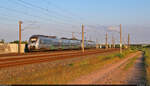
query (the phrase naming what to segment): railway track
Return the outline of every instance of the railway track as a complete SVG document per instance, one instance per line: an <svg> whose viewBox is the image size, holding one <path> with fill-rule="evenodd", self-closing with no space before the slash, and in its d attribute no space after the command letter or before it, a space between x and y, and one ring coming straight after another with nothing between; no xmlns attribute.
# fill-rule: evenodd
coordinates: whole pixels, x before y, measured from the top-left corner
<svg viewBox="0 0 150 86"><path fill-rule="evenodd" d="M51 62L53 61L66 59L80 57L80 56L84 56L94 54L109 52L116 51L119 49L109 49L107 50L91 50L87 51L84 53L80 52L82 51L71 52L57 53L51 54L53 53L49 54L33 55L29 56L31 55L27 56L29 55L26 56L26 55L23 57L18 57L20 56L13 58L0 58L0 68L10 67L15 66L29 64L37 63L46 62Z"/></svg>
<svg viewBox="0 0 150 86"><path fill-rule="evenodd" d="M53 54L60 53L73 52L81 52L78 50L56 50L54 51L41 51L31 52L19 54L15 53L4 54L0 54L0 57L15 56L21 56L34 55L39 54L37 55L48 54ZM96 49L94 49L87 49L84 51L92 51ZM103 49L98 49L101 50L105 50Z"/></svg>
<svg viewBox="0 0 150 86"><path fill-rule="evenodd" d="M81 53L81 51L77 50L72 50L68 51L54 51L50 52L52 51L44 52L35 52L31 53L17 54L12 54L14 53L10 54L4 54L0 55L0 59L1 61L4 61L2 60L1 59L13 58L12 59L16 58L20 57L18 58L23 57L33 57L37 56L35 57L40 56L45 56L49 55L47 56L51 55L55 55L53 56L58 55L66 54L77 53ZM92 49L88 49L84 51L86 52L84 53L92 51L93 52L98 50ZM104 51L104 49L97 49L100 51Z"/></svg>

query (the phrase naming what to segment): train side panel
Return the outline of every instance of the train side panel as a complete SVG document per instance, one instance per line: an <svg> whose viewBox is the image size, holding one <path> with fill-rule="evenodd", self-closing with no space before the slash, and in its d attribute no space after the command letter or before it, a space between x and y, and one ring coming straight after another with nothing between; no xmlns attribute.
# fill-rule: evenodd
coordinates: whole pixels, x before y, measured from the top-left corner
<svg viewBox="0 0 150 86"><path fill-rule="evenodd" d="M81 49L81 42L82 42L81 40L71 39L63 38L59 39L54 37L53 38L46 36L34 35L30 37L28 46L29 50L29 51L36 50L54 50L63 49L61 50L68 49ZM84 43L84 47L87 48L94 48L96 47L96 43L92 41L89 41L85 40Z"/></svg>

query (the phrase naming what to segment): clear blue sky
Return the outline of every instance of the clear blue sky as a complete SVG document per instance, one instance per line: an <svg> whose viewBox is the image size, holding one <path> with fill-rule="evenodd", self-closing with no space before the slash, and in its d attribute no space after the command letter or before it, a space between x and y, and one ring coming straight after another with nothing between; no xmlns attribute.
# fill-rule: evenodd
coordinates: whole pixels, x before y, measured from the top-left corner
<svg viewBox="0 0 150 86"><path fill-rule="evenodd" d="M23 21L23 27L24 31L22 31L22 39L24 40L28 40L30 36L36 34L51 35L55 35L59 37L71 37L71 32L76 32L75 35L76 37L81 38L81 34L77 33L82 31L81 30L81 24L84 24L85 26L86 35L86 39L90 39L95 40L96 38L98 39L100 43L104 43L105 33L108 32L110 38L112 34L116 37L117 42L118 40L119 42L119 35L117 32L107 31L108 27L112 26L116 26L117 29L117 25L122 24L123 28L123 36L125 40L127 38L127 34L130 33L132 39L132 43L150 43L149 36L150 36L149 31L150 33L150 0L0 0L0 39L4 39L9 42L10 41L19 39L18 38L18 21L21 20Z"/></svg>

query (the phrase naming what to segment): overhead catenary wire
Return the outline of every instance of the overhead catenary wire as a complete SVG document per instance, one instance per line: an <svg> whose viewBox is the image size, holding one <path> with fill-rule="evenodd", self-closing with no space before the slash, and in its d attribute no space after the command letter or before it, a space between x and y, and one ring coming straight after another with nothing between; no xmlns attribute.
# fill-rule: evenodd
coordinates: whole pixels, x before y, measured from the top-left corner
<svg viewBox="0 0 150 86"><path fill-rule="evenodd" d="M17 21L17 19L13 18L8 18L8 16L6 15L2 15L1 17L0 15L1 19L0 17L1 21L3 18L5 22L5 20L12 21Z"/></svg>
<svg viewBox="0 0 150 86"><path fill-rule="evenodd" d="M26 29L31 29L32 28L33 31L33 27L31 27L31 25L35 25L34 28L37 30L37 28L39 29L40 28L40 25L37 26L37 24L35 24L37 21L36 22L35 21L33 22L33 21L30 21L30 24L29 21L25 23L29 23L29 25L23 28L22 31L26 30ZM4 16L1 19L3 18L4 19L10 21L11 19L13 21L15 20L16 22L18 22L18 20L13 18L12 16L11 18L8 18L9 16L7 16L5 15L5 17ZM68 32L66 30L58 29L59 31L61 31L61 32ZM35 28L36 26L37 28ZM6 18L5 18L6 17ZM12 18L12 19L11 18ZM8 24L8 23L7 23ZM61 27L61 26L60 27ZM56 29L56 28L55 28ZM71 31L70 32L71 32Z"/></svg>
<svg viewBox="0 0 150 86"><path fill-rule="evenodd" d="M19 14L17 16L8 14L9 13L4 13L3 15L1 12L0 17L7 17L8 21L9 20L15 19L13 20L18 21L19 19L23 19L25 21L33 21L33 20L29 18L30 19L23 18L25 17L18 16ZM1 6L0 8L1 10Z"/></svg>
<svg viewBox="0 0 150 86"><path fill-rule="evenodd" d="M38 19L42 20L41 19L45 20L50 21L50 19L41 17L42 16L32 15L31 15L27 12L22 11L13 9L11 8L4 7L0 6L0 8L5 9L11 11L15 13L19 13L24 14L21 16L25 16L30 17L28 16ZM65 26L69 26L69 24L61 23L57 24L58 25ZM55 24L55 23L54 22L54 24ZM71 26L72 26L72 25L71 24Z"/></svg>
<svg viewBox="0 0 150 86"><path fill-rule="evenodd" d="M42 19L42 17L33 15L29 15L29 14L22 11L20 11L13 9L13 11L24 14L28 14L26 15L31 16L35 18L35 17L38 18ZM55 20L53 19L54 20L47 18L44 19L49 20L50 20L58 23L64 25L69 25L67 26L72 25L64 22L63 23ZM21 6L23 6L27 8L31 8L27 6L21 4ZM10 10L10 9L5 7L0 7L2 8L6 8L4 9ZM15 1L16 4L17 3L18 5L18 2ZM11 2L15 2L14 1L10 0L12 1ZM9 1L11 1L9 0L7 0ZM12 10L12 9L11 8L11 10Z"/></svg>
<svg viewBox="0 0 150 86"><path fill-rule="evenodd" d="M63 12L63 13L68 15L69 16L73 18L73 17L77 17L75 18L78 19L81 21L82 20L86 20L82 17L81 17L74 13L70 12L70 11L63 8L59 6L53 2L52 2L49 0L44 0L45 3L46 1L46 3L51 5L56 8L60 10L59 11Z"/></svg>
<svg viewBox="0 0 150 86"><path fill-rule="evenodd" d="M18 0L19 2L24 4L25 5L27 5L34 8L39 9L47 13L43 13L48 16L52 16L53 19L54 17L56 22L56 18L57 19L62 20L61 18L62 18L62 16L66 18L64 19L71 19L67 16L63 16L63 15L58 13L58 12L46 9L46 8L33 4L29 2L27 2L23 0ZM68 21L69 23L68 24L70 24L70 23L72 20ZM54 15L49 15L52 14L55 13ZM63 20L63 21L67 21L65 20ZM58 17L59 15L60 17ZM27 7L28 6L26 6L26 7ZM56 15L57 15L57 16L56 17Z"/></svg>
<svg viewBox="0 0 150 86"><path fill-rule="evenodd" d="M30 15L28 14L29 16L31 16L35 18L36 17L36 18L42 18L40 16L35 16L35 15L33 16L33 15ZM71 25L72 24L64 23L64 22L63 23L65 25L67 24L67 27L68 25L71 25L71 26L76 26L76 25ZM21 6L24 6L24 7L29 8L28 6L21 4ZM27 13L24 12L20 12L24 14L27 14ZM18 2L15 1L15 3L18 3L19 4ZM45 9L40 7L41 9ZM14 2L13 0L12 2ZM9 0L10 1L10 0ZM20 1L20 0L19 1ZM22 0L21 0L22 1ZM30 4L31 5L31 4ZM14 11L14 10L13 10ZM62 23L61 23L62 24ZM77 27L78 27L78 26Z"/></svg>
<svg viewBox="0 0 150 86"><path fill-rule="evenodd" d="M13 8L9 8L9 7L1 7L8 10L8 9L11 10L13 12L18 14L24 14L19 17L25 19L25 17L23 16L32 17L35 18L36 20L39 20L40 19L40 20L46 20L46 21L49 21L50 22L53 21L53 19L49 18L42 17L37 15L33 15L31 13L20 10L17 10ZM51 22L55 24L60 26L60 24L63 26L69 26L70 25L72 27L72 26L80 27L76 25L72 25L72 24L65 23L63 22L63 23L57 24L58 22L54 20L55 21L55 23L53 22ZM30 8L29 6L26 5L23 5L26 9L28 7ZM48 11L44 10L45 12L49 13L50 11L48 10ZM31 21L32 19L29 18L27 20ZM44 15L47 15L48 16L49 14L46 14L44 13ZM42 7L43 9L46 9ZM19 2L20 0L18 0ZM21 0L22 2L23 0ZM35 7L35 8L38 9ZM41 9L42 10L42 9ZM43 13L43 12L42 12ZM57 23L56 22L57 22Z"/></svg>

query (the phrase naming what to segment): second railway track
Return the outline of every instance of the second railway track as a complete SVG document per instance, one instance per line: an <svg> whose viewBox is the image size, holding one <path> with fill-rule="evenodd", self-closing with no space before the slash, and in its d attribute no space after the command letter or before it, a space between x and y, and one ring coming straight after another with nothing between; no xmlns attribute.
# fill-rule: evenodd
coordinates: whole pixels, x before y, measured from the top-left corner
<svg viewBox="0 0 150 86"><path fill-rule="evenodd" d="M48 54L44 55L28 56L23 57L11 58L6 58L0 59L0 68L10 67L15 66L29 64L44 62L51 62L53 61L66 59L73 58L81 56L87 56L85 55L95 54L109 52L116 51L119 49L110 49L106 50L93 50L87 51L84 53L80 52L80 51L64 53Z"/></svg>

